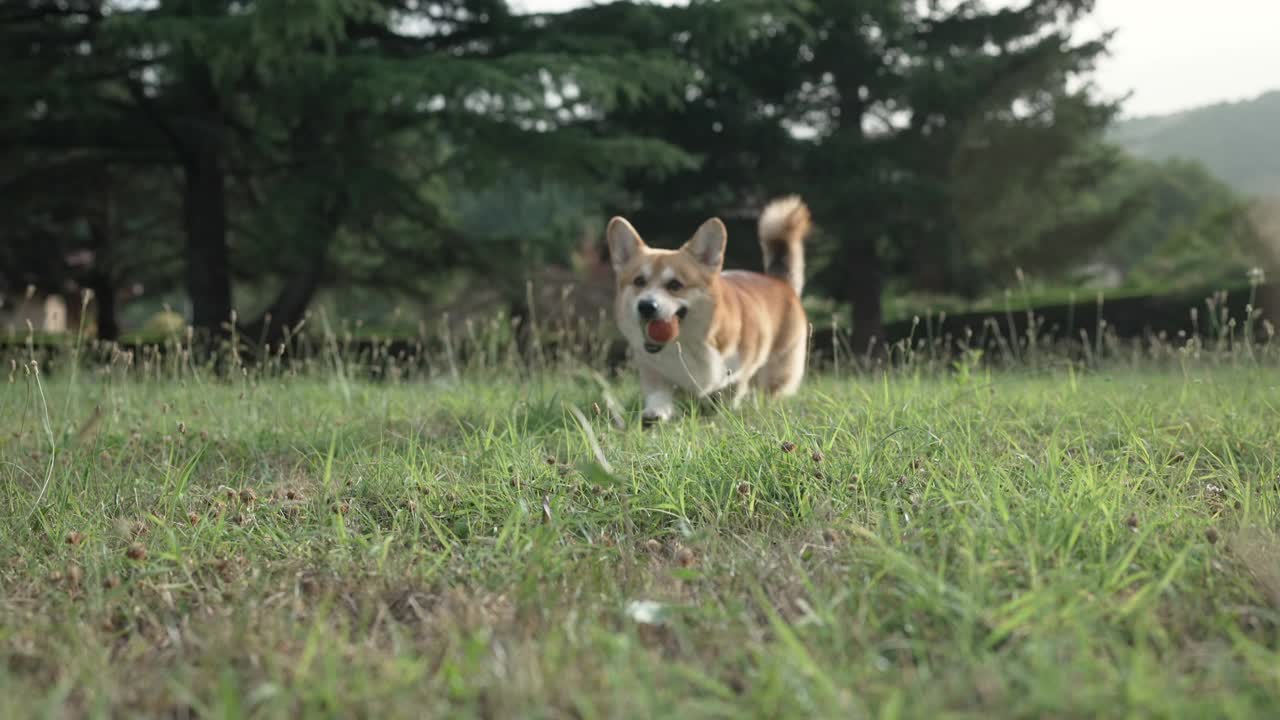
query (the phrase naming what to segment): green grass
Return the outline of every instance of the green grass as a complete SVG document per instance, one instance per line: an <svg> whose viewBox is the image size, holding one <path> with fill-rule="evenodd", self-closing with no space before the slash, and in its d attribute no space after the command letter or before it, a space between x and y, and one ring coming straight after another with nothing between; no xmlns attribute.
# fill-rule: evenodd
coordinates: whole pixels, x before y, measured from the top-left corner
<svg viewBox="0 0 1280 720"><path fill-rule="evenodd" d="M600 384L573 373L466 375L460 383L349 384L336 375L215 382L196 376L145 382L104 371L37 379L19 366L0 400L0 717L168 715L294 717L1267 717L1280 702L1279 376L1275 369L1242 362L1171 369L814 377L793 401L730 413L701 406L670 426L647 432L613 427ZM628 380L612 389L633 421L637 393Z"/></svg>

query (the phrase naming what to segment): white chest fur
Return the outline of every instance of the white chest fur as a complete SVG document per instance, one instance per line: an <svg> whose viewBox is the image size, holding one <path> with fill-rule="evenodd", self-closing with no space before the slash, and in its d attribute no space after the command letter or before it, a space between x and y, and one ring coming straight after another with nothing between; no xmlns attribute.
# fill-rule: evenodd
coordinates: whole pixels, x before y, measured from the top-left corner
<svg viewBox="0 0 1280 720"><path fill-rule="evenodd" d="M704 396L722 389L740 380L741 364L738 354L724 355L706 343L683 343L677 342L669 345L657 353L649 354L640 349L638 361L653 370L672 383L699 396Z"/></svg>

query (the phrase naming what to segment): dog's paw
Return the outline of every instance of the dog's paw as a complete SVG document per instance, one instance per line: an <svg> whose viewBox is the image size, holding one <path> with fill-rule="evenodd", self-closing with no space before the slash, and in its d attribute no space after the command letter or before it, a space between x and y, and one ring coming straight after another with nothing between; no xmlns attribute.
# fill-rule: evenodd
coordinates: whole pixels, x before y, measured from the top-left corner
<svg viewBox="0 0 1280 720"><path fill-rule="evenodd" d="M669 414L660 413L653 411L645 411L642 415L641 419L642 429L648 429L664 422L669 419Z"/></svg>

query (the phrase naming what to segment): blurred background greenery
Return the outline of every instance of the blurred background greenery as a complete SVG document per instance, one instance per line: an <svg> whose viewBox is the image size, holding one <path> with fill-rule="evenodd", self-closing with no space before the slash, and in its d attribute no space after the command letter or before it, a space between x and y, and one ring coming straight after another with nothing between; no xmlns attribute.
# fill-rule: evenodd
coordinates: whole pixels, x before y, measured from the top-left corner
<svg viewBox="0 0 1280 720"><path fill-rule="evenodd" d="M1147 294L1243 285L1249 271L1273 266L1280 212L1280 93L1156 117L1120 119L1121 101L1099 91L1094 75L1114 36L1094 29L1092 0L925 2L914 0L740 0L663 5L613 1L541 13L500 0L24 0L0 4L0 330L14 334L84 327L102 339L147 337L190 325L199 333L277 341L318 316L383 336L415 336L445 320L502 313L535 321L566 307L598 313L613 293L601 235L608 216L625 213L653 244L675 246L709 215L721 215L730 226L730 265L758 267L753 218L770 196L798 191L812 205L819 229L811 247L809 298L817 321L838 317L860 348L889 321L928 311L998 307L1011 286L1033 305L1085 294Z"/></svg>

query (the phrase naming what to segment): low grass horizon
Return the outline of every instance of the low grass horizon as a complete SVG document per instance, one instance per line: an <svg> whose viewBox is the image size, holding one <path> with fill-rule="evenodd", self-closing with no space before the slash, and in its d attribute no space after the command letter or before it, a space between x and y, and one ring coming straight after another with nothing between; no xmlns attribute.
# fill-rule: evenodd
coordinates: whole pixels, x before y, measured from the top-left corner
<svg viewBox="0 0 1280 720"><path fill-rule="evenodd" d="M49 378L16 361L0 398L0 713L8 717L209 716L297 717L1267 717L1280 701L1280 526L1280 375L1271 353L1249 347L1226 356L1171 352L1164 362L1056 363L995 372L976 363L853 374L814 373L791 401L749 403L740 413L688 402L676 422L642 432L636 383L558 366L524 373L466 370L408 382L359 382L341 363L299 374L246 372L223 379L184 369L85 367Z"/></svg>

